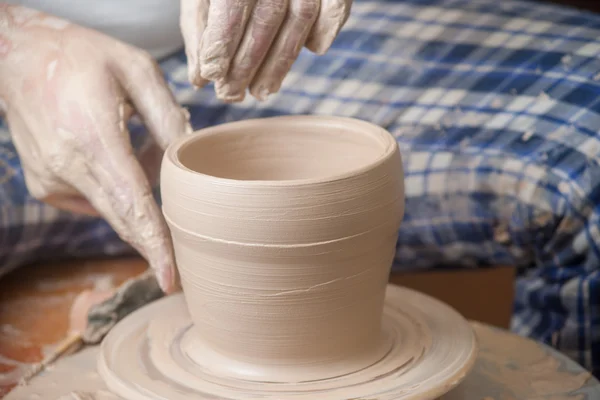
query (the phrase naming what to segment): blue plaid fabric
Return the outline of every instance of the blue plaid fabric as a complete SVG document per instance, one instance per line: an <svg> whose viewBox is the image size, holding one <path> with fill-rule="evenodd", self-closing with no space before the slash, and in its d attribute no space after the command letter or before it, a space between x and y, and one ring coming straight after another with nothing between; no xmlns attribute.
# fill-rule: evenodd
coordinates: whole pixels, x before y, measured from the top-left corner
<svg viewBox="0 0 600 400"><path fill-rule="evenodd" d="M319 57L303 51L279 94L262 103L249 99L238 105L223 105L214 98L212 86L196 92L188 85L184 54L176 54L161 63L178 100L189 108L195 129L247 118L292 114L332 114L369 120L386 128L395 135L403 153L406 177L406 215L398 237L395 270L457 264L466 268L510 264L519 267L512 331L553 345L598 375L600 371L600 132L600 16L541 3L488 0L356 0L350 20L327 55ZM36 202L27 195L18 159L6 126L2 127L0 153L0 264L5 272L25 263L56 258L122 254L131 251L103 221L67 214ZM131 124L132 135L138 149L148 141L141 125Z"/></svg>

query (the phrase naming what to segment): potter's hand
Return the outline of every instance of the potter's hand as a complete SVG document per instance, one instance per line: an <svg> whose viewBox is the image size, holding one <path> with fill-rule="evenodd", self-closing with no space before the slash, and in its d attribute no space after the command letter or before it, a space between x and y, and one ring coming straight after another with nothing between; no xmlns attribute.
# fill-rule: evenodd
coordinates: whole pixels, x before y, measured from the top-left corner
<svg viewBox="0 0 600 400"><path fill-rule="evenodd" d="M166 225L153 197L147 175L132 151L126 126L131 102L140 115L158 145L164 149L171 140L189 130L186 114L176 103L156 65L146 53L101 34L25 8L0 5L0 96L16 149L21 159L27 186L32 196L60 208L104 217L121 237L139 251L154 269L163 290L171 291L175 288L173 250ZM148 167L157 171L160 161L160 148Z"/></svg>
<svg viewBox="0 0 600 400"><path fill-rule="evenodd" d="M349 15L352 0L181 0L181 24L189 65L189 79L195 86L202 86L208 81L215 81L217 97L225 101L234 102L243 100L248 86L252 95L260 99L278 91L282 82L303 46L316 53L323 54L328 50Z"/></svg>

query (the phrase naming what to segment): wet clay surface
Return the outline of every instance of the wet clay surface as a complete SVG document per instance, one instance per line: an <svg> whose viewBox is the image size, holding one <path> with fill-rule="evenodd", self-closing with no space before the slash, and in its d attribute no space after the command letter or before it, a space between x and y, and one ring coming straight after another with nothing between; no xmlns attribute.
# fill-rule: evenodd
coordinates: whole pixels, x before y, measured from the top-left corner
<svg viewBox="0 0 600 400"><path fill-rule="evenodd" d="M480 354L470 382L486 382L486 399L527 399L531 400L594 399L600 398L600 387L597 380L588 372L582 369L564 356L532 341L495 329L487 328L483 325L475 324L476 329L482 338ZM476 390L473 384L468 384L462 389L466 397L470 392Z"/></svg>
<svg viewBox="0 0 600 400"><path fill-rule="evenodd" d="M348 118L313 116L292 116L239 121L201 130L173 142L165 154L161 170L161 195L164 215L171 232L182 286L194 327L189 336L225 357L225 361L209 363L221 366L221 374L247 380L286 383L293 379L303 382L340 376L371 366L391 350L391 339L381 331L382 308L399 228L404 211L403 163L394 137L379 126ZM210 360L209 354L194 351L189 356L194 359Z"/></svg>
<svg viewBox="0 0 600 400"><path fill-rule="evenodd" d="M39 265L22 268L0 279L0 398L8 393L29 365L40 361L55 345L66 337L69 327L69 315L73 302L81 292L87 289L105 289L116 286L128 278L141 272L148 266L144 260L136 259L127 259L92 261L83 260L66 263Z"/></svg>
<svg viewBox="0 0 600 400"><path fill-rule="evenodd" d="M460 385L439 400L592 400L600 398L600 383L578 365L545 346L483 324L472 323L480 345L479 356L471 373ZM112 399L95 368L100 347L96 346L59 361L51 371L34 379L28 387L20 387L8 396L5 400L55 400L74 391L80 391L79 397L71 396L65 399ZM73 372L77 371L78 380L72 380Z"/></svg>
<svg viewBox="0 0 600 400"><path fill-rule="evenodd" d="M477 351L475 336L469 323L455 311L433 298L399 286L389 285L386 291L383 328L392 348L379 359L364 366L349 354L345 366L330 365L323 369L317 362L308 367L316 378L312 380L302 380L307 373L301 365L294 365L294 371L281 362L281 369L286 371L287 381L252 381L253 376L260 376L261 364L244 365L212 350L209 345L193 334L190 317L182 294L162 299L129 316L113 329L103 342L98 363L98 371L109 389L129 400L155 400L222 399L241 400L252 399L337 400L360 399L398 400L433 398L449 391L467 375L475 362ZM347 365L353 363L359 368L348 372ZM251 371L255 374L247 378L239 373ZM330 378L332 372L339 374Z"/></svg>

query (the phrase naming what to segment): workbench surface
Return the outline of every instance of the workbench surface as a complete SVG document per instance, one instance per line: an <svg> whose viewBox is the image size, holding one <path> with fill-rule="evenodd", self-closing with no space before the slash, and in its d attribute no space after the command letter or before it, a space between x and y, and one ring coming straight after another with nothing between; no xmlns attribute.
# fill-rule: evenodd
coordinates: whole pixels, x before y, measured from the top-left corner
<svg viewBox="0 0 600 400"><path fill-rule="evenodd" d="M55 345L66 337L69 321L69 312L74 299L83 290L98 287L117 286L126 279L142 272L147 266L145 261L136 258L96 261L77 261L27 267L22 268L0 279L0 399L7 393L19 379L25 369L32 363L39 362Z"/></svg>

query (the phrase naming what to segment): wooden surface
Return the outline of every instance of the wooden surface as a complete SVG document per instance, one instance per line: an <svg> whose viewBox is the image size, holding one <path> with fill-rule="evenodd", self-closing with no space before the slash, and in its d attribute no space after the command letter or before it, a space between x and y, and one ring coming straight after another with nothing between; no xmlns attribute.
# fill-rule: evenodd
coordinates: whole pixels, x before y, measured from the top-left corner
<svg viewBox="0 0 600 400"><path fill-rule="evenodd" d="M146 262L138 259L123 259L103 261L83 261L26 267L0 279L0 398L8 392L28 365L42 360L43 356L58 342L64 338L68 329L69 311L75 297L83 290L105 285L119 285L122 281L143 271L146 267Z"/></svg>
<svg viewBox="0 0 600 400"><path fill-rule="evenodd" d="M85 261L33 266L20 269L0 280L0 398L9 391L22 373L32 363L39 362L52 347L67 335L69 309L74 299L81 291L95 287L118 286L122 281L143 271L147 265L142 259L129 259ZM421 272L397 274L392 277L392 282L422 291L448 303L468 318L507 328L510 317L514 272L513 268L494 268L494 269Z"/></svg>
<svg viewBox="0 0 600 400"><path fill-rule="evenodd" d="M472 371L460 385L438 400L571 400L600 399L600 382L579 365L551 348L528 339L517 336L505 330L491 327L480 323L473 323L480 347L476 363Z"/></svg>
<svg viewBox="0 0 600 400"><path fill-rule="evenodd" d="M579 9L597 13L600 13L600 5L597 1L591 0L593 1L587 0L548 0L547 3L552 3L559 4L565 6L577 8Z"/></svg>
<svg viewBox="0 0 600 400"><path fill-rule="evenodd" d="M438 400L591 400L600 399L600 383L588 372L572 361L545 346L502 330L478 323L473 323L480 347L478 357L473 369L467 376L465 380ZM52 370L36 378L27 386L19 387L8 395L6 400L55 400L73 391L80 391L84 393L101 393L107 389L95 370L99 347L95 346L59 361ZM114 399L111 397L98 397L102 399ZM77 374L77 379L72 378Z"/></svg>
<svg viewBox="0 0 600 400"><path fill-rule="evenodd" d="M390 280L393 283L423 292L443 301L457 310L467 319L481 322L505 329L509 328L512 314L514 294L515 268L499 266L499 267L466 270L448 269L393 274Z"/></svg>

